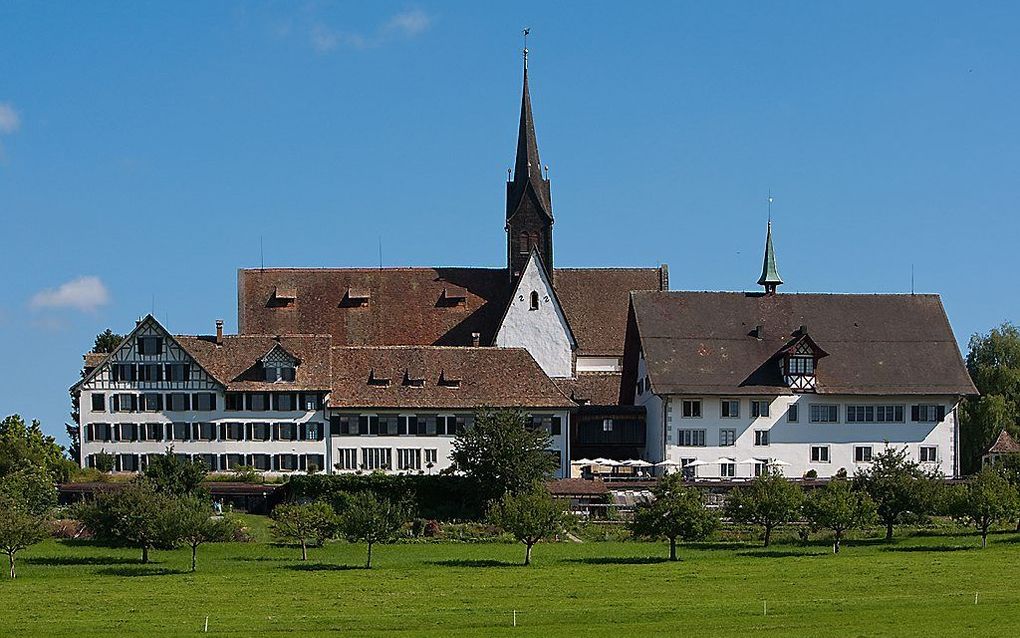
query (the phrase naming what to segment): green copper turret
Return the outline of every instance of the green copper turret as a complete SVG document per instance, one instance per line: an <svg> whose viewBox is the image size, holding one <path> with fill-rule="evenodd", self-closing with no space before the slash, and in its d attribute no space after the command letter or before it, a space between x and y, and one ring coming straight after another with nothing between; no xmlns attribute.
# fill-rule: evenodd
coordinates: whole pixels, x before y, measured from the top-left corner
<svg viewBox="0 0 1020 638"><path fill-rule="evenodd" d="M768 226L763 266L762 273L757 283L764 286L766 294L774 294L778 285L784 284L778 271L772 239L771 221L769 221Z"/></svg>

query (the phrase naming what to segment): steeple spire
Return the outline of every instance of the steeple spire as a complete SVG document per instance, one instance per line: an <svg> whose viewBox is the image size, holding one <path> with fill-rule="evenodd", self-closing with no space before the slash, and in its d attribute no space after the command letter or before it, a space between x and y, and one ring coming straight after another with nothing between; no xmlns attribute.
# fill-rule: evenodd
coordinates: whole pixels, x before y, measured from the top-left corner
<svg viewBox="0 0 1020 638"><path fill-rule="evenodd" d="M767 229L767 234L764 259L762 273L757 283L764 286L766 294L775 294L777 286L784 283L778 272L772 238L771 219L769 219Z"/></svg>
<svg viewBox="0 0 1020 638"><path fill-rule="evenodd" d="M523 51L524 57L524 74L521 109L516 157L514 172L514 181L519 182L527 179L532 176L541 178L541 167L531 103L528 79L528 72L527 61L528 51L526 47Z"/></svg>

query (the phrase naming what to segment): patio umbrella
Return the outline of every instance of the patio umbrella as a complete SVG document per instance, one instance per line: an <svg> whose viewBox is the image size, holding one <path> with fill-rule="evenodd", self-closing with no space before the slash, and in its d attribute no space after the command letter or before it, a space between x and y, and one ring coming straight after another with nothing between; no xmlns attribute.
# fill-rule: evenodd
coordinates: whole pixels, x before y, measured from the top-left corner
<svg viewBox="0 0 1020 638"><path fill-rule="evenodd" d="M764 463L767 461L760 459L752 458L748 458L738 462L738 464L757 464Z"/></svg>
<svg viewBox="0 0 1020 638"><path fill-rule="evenodd" d="M724 457L719 457L715 462L715 463L722 464L733 464L737 462L734 458Z"/></svg>
<svg viewBox="0 0 1020 638"><path fill-rule="evenodd" d="M712 464L708 462L700 460L696 460L682 467L698 467Z"/></svg>
<svg viewBox="0 0 1020 638"><path fill-rule="evenodd" d="M621 463L615 460L600 457L593 460L593 464L615 467Z"/></svg>
<svg viewBox="0 0 1020 638"><path fill-rule="evenodd" d="M653 464L658 467L667 466L680 466L680 462L669 460L668 459L657 463Z"/></svg>
<svg viewBox="0 0 1020 638"><path fill-rule="evenodd" d="M588 466L594 464L594 460L583 458L581 459L575 460L571 462L571 465Z"/></svg>
<svg viewBox="0 0 1020 638"><path fill-rule="evenodd" d="M791 464L780 459L771 459L766 463L771 466L787 466L791 465Z"/></svg>
<svg viewBox="0 0 1020 638"><path fill-rule="evenodd" d="M648 461L637 459L638 460L632 459L621 462L621 465L632 467L651 467L654 465Z"/></svg>

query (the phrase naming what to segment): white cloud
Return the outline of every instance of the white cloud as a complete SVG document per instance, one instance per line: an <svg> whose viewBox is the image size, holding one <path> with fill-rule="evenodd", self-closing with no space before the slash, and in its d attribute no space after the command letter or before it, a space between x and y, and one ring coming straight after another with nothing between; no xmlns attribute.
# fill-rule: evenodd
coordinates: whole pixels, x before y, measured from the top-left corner
<svg viewBox="0 0 1020 638"><path fill-rule="evenodd" d="M412 9L394 15L385 25L385 30L398 32L408 37L412 37L426 31L431 25L432 19L427 13L420 9Z"/></svg>
<svg viewBox="0 0 1020 638"><path fill-rule="evenodd" d="M87 312L91 312L108 303L110 298L108 290L99 278L95 276L82 276L62 284L54 289L43 290L33 295L29 303L31 308L69 308Z"/></svg>
<svg viewBox="0 0 1020 638"><path fill-rule="evenodd" d="M20 116L10 103L0 102L0 133L5 134L16 132L20 127Z"/></svg>

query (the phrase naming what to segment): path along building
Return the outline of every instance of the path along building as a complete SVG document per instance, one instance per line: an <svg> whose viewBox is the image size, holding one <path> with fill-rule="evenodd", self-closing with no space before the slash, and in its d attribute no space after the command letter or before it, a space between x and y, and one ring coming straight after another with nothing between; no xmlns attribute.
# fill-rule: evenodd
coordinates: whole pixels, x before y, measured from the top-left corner
<svg viewBox="0 0 1020 638"><path fill-rule="evenodd" d="M238 334L198 336L173 335L152 316L143 318L114 353L87 355L82 378L71 390L79 398L82 463L94 464L99 453L113 454L119 471L136 471L169 446L219 472L247 465L266 472L436 472L448 466L453 436L471 424L478 407L526 410L533 426L549 431L561 477L570 475L570 460L585 457L632 458L683 463L708 476L748 476L779 459L793 476L813 468L821 477L865 464L885 441L910 447L913 457L956 473L956 404L973 390L939 299L934 296L782 295L769 228L761 294L669 292L668 268L556 268L554 264L551 184L539 158L525 56L524 80L515 164L506 186L506 262L497 268L442 268L242 269L238 271Z"/></svg>

